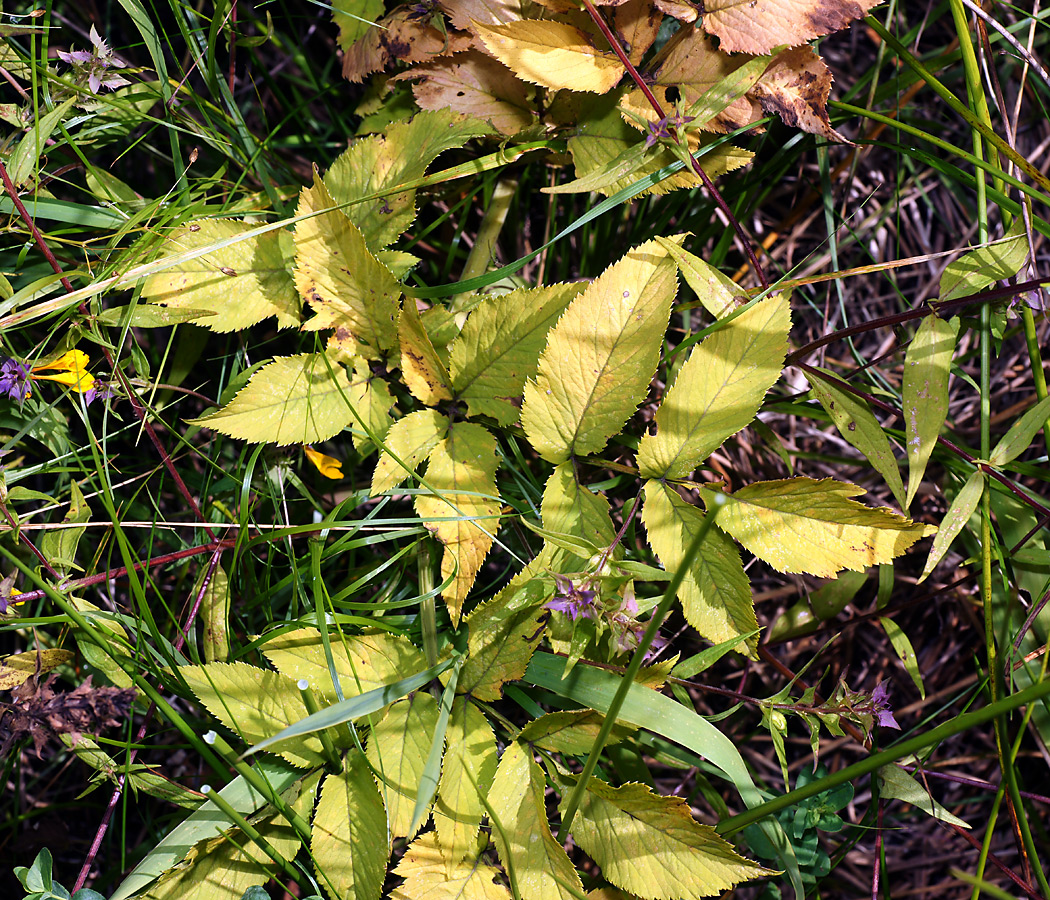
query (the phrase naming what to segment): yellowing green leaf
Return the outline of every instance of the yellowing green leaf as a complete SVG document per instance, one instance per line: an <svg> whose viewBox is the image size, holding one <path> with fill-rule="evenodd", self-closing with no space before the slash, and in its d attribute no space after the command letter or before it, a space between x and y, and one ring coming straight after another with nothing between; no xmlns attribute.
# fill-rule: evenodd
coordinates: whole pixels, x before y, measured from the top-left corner
<svg viewBox="0 0 1050 900"><path fill-rule="evenodd" d="M287 676L239 663L213 663L203 666L180 666L177 671L208 711L250 745L270 737L309 714L295 681ZM325 763L321 742L315 735L288 739L280 744L279 754L295 766L314 767Z"/></svg>
<svg viewBox="0 0 1050 900"><path fill-rule="evenodd" d="M222 565L217 561L209 574L209 567L202 567L201 573L194 586L193 597L200 597L200 609L199 614L203 627L202 638L205 662L225 662L229 654L229 638L228 634L229 622L230 596L228 578Z"/></svg>
<svg viewBox="0 0 1050 900"><path fill-rule="evenodd" d="M334 668L344 697L353 697L384 686L427 668L425 657L407 638L385 632L371 634L350 635L333 635L330 640ZM329 704L336 702L337 697L320 632L312 628L303 628L281 634L265 642L262 647L263 654L277 670L295 682L305 678L313 690Z"/></svg>
<svg viewBox="0 0 1050 900"><path fill-rule="evenodd" d="M359 230L343 212L334 208L335 202L319 177L315 177L313 188L303 188L296 214L320 213L298 223L295 234L296 254L295 285L316 314L302 326L304 331L335 330L334 341L342 348L375 359L397 346L397 321L400 287L390 272L369 251Z"/></svg>
<svg viewBox="0 0 1050 900"><path fill-rule="evenodd" d="M370 25L384 14L384 0L333 0L332 7L333 21L339 29L338 43L340 48L345 51L367 31Z"/></svg>
<svg viewBox="0 0 1050 900"><path fill-rule="evenodd" d="M909 472L905 509L910 505L921 483L927 464L945 420L948 407L948 388L950 365L955 346L958 324L949 322L934 315L924 318L906 353L902 390Z"/></svg>
<svg viewBox="0 0 1050 900"><path fill-rule="evenodd" d="M898 465L886 434L865 401L840 387L833 379L830 372L828 381L818 376L825 371L814 367L806 369L813 391L844 439L863 453L872 466L884 479L901 507L907 509L903 483Z"/></svg>
<svg viewBox="0 0 1050 900"><path fill-rule="evenodd" d="M718 525L754 554L779 571L790 573L803 572L829 578L841 569L859 570L889 561L905 552L916 541L935 532L933 527L914 522L885 508L873 509L849 498L865 492L855 485L826 479L795 478L753 484L725 497L725 503L716 520ZM706 503L710 504L710 491L701 493Z"/></svg>
<svg viewBox="0 0 1050 900"><path fill-rule="evenodd" d="M626 784L616 788L592 777L571 828L575 840L598 864L607 880L624 890L649 900L694 900L719 894L743 881L774 873L741 856L709 826L695 822L686 802L680 798L658 796L643 784Z"/></svg>
<svg viewBox="0 0 1050 900"><path fill-rule="evenodd" d="M189 422L201 425L235 438L257 443L274 443L280 445L314 443L329 439L342 430L354 418L348 402L351 386L345 370L321 354L302 354L297 356L277 358L254 373L249 383L224 408Z"/></svg>
<svg viewBox="0 0 1050 900"><path fill-rule="evenodd" d="M691 563L678 593L686 619L701 635L715 644L756 631L758 627L748 580L735 545L717 530L711 529ZM704 520L704 514L681 499L673 489L656 481L648 481L644 487L645 499L642 516L651 545L667 571L674 572L685 563L685 552L693 536ZM738 648L754 656L758 636L752 636Z"/></svg>
<svg viewBox="0 0 1050 900"><path fill-rule="evenodd" d="M471 312L451 349L450 368L453 389L457 399L466 401L470 415L490 415L504 426L515 424L519 415L517 401L527 378L535 373L538 359L550 329L568 305L584 288L584 284L558 284L540 288L517 290L485 300Z"/></svg>
<svg viewBox="0 0 1050 900"><path fill-rule="evenodd" d="M1029 249L1023 220L1019 217L1004 238L968 252L947 266L940 280L939 300L943 302L978 292L997 281L1005 280L1017 274L1027 258Z"/></svg>
<svg viewBox="0 0 1050 900"><path fill-rule="evenodd" d="M608 501L601 494L596 494L578 482L572 464L564 463L555 468L545 486L541 507L542 520L546 531L581 539L598 549L604 549L613 543L615 532L610 518ZM548 568L558 572L579 571L586 566L586 559L563 550L557 550L548 561Z"/></svg>
<svg viewBox="0 0 1050 900"><path fill-rule="evenodd" d="M498 700L502 695L502 684L522 676L544 631L540 623L544 604L552 594L538 578L522 586L511 584L495 597L477 606L464 620L468 630L468 653L457 683L457 691L483 701Z"/></svg>
<svg viewBox="0 0 1050 900"><path fill-rule="evenodd" d="M323 783L312 825L311 852L319 881L332 900L354 897L358 900L376 900L380 897L389 855L386 817L381 797L361 752L355 749L348 752L342 773L328 775Z"/></svg>
<svg viewBox="0 0 1050 900"><path fill-rule="evenodd" d="M493 881L502 874L499 870L474 858L459 860L452 857L439 845L432 831L421 836L410 846L394 872L406 880L390 893L391 900L510 900L510 894L502 884Z"/></svg>
<svg viewBox="0 0 1050 900"><path fill-rule="evenodd" d="M458 863L477 852L477 839L481 821L486 813L481 797L486 795L494 777L498 761L498 753L494 734L485 716L461 694L454 701L446 733L446 745L437 797L433 812L437 843L451 863Z"/></svg>
<svg viewBox="0 0 1050 900"><path fill-rule="evenodd" d="M398 330L401 352L401 365L404 381L414 396L425 404L432 405L452 398L450 386L451 379L432 342L422 322L414 300L406 297L398 321Z"/></svg>
<svg viewBox="0 0 1050 900"><path fill-rule="evenodd" d="M537 376L525 385L522 423L530 443L544 459L556 464L573 457L597 452L622 428L644 397L657 366L662 340L677 287L674 263L656 242L647 242L604 271L568 308L548 336L547 345L540 357Z"/></svg>
<svg viewBox="0 0 1050 900"><path fill-rule="evenodd" d="M639 446L638 465L643 477L676 479L686 477L727 438L745 427L755 417L766 392L779 377L787 350L787 337L790 326L790 308L786 295L777 294L758 302L695 347L666 394L655 416L657 434L644 434Z"/></svg>
<svg viewBox="0 0 1050 900"><path fill-rule="evenodd" d="M523 80L555 90L563 89L603 94L614 88L626 71L614 54L607 55L597 50L586 33L567 23L543 20L523 20L509 23L485 25L475 21L472 27L488 51Z"/></svg>
<svg viewBox="0 0 1050 900"><path fill-rule="evenodd" d="M291 272L294 249L291 235L281 230L248 237L255 226L230 220L207 219L182 226L167 236L160 252L163 257L175 257L224 240L229 243L204 255L189 259L148 277L141 294L154 304L169 308L201 310L201 316L194 322L216 333L242 330L275 315L280 328L299 325L300 305Z"/></svg>
<svg viewBox="0 0 1050 900"><path fill-rule="evenodd" d="M356 415L350 426L351 438L355 448L364 455L373 448L373 439L383 440L392 424L390 411L395 402L386 380L373 372L365 359L356 356L353 363L353 372L349 394L349 401Z"/></svg>
<svg viewBox="0 0 1050 900"><path fill-rule="evenodd" d="M40 550L50 565L60 573L67 574L74 570L83 570L75 562L76 552L80 541L86 530L86 524L91 519L91 510L80 488L75 481L70 481L70 504L62 520L62 527L48 530L43 536L40 545Z"/></svg>
<svg viewBox="0 0 1050 900"><path fill-rule="evenodd" d="M438 710L434 698L425 691L420 691L392 705L382 720L375 725L369 739L366 754L379 782L379 790L386 808L388 828L392 837L412 837L412 816L420 782L437 724Z"/></svg>
<svg viewBox="0 0 1050 900"><path fill-rule="evenodd" d="M454 576L452 582L443 593L454 625L458 624L464 602L499 527L500 502L494 476L499 464L495 440L487 430L473 423L455 423L449 428L448 435L431 451L425 475L426 486L431 493L415 495L416 511L445 547L441 565L442 580Z"/></svg>
<svg viewBox="0 0 1050 900"><path fill-rule="evenodd" d="M735 309L747 302L746 293L728 277L699 257L686 250L673 240L665 237L656 237L657 241L675 260L681 273L704 307L717 319L723 318Z"/></svg>
<svg viewBox="0 0 1050 900"><path fill-rule="evenodd" d="M0 690L11 690L38 674L45 674L72 659L75 654L67 650L50 648L9 655L0 662Z"/></svg>
<svg viewBox="0 0 1050 900"><path fill-rule="evenodd" d="M1050 413L1050 396L1037 402L1012 424L1006 435L1000 440L990 454L989 461L993 466L1003 466L1010 462L1027 449L1038 431L1044 428Z"/></svg>
<svg viewBox="0 0 1050 900"><path fill-rule="evenodd" d="M446 435L449 423L447 417L430 408L415 411L394 423L387 434L371 483L371 495L375 496L400 485L430 453L433 449Z"/></svg>
<svg viewBox="0 0 1050 900"><path fill-rule="evenodd" d="M528 747L516 741L508 745L503 754L488 798L494 819L491 833L501 860L513 879L517 894L524 900L574 900L582 894L582 885L578 874L562 847L551 834L545 806L545 780Z"/></svg>
<svg viewBox="0 0 1050 900"><path fill-rule="evenodd" d="M972 473L953 501L943 518L938 531L934 538L929 556L919 579L919 584L926 579L947 552L955 538L969 521L975 510L984 490L986 475L979 469Z"/></svg>
<svg viewBox="0 0 1050 900"><path fill-rule="evenodd" d="M767 53L779 45L797 45L844 28L853 20L863 17L872 6L876 5L876 0L706 0L702 22L704 29L720 38L720 46L724 51L757 54Z"/></svg>
<svg viewBox="0 0 1050 900"><path fill-rule="evenodd" d="M415 215L415 189L393 190L400 186L420 179L431 162L443 151L462 146L468 139L490 133L491 127L476 119L471 119L448 110L425 111L414 116L410 122L395 124L386 129L386 137L376 136L357 141L335 161L323 180L335 201L343 207L345 213L360 231L368 248L374 252L393 242L411 223ZM385 38L392 39L396 36L391 32L378 32ZM383 196L362 199L382 191Z"/></svg>
<svg viewBox="0 0 1050 900"><path fill-rule="evenodd" d="M604 716L594 710L583 709L579 710L561 710L543 715L529 722L518 735L518 739L530 745L534 745L552 752L582 756L586 755L591 751L604 721ZM633 733L635 729L617 723L607 738L607 744L617 743Z"/></svg>

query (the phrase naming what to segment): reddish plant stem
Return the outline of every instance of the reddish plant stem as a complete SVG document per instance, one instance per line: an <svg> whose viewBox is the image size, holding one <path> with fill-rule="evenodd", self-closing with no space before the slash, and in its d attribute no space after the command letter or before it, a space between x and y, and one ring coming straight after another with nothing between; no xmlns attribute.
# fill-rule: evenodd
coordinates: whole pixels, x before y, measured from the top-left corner
<svg viewBox="0 0 1050 900"><path fill-rule="evenodd" d="M734 231L763 289L768 289L769 283L755 253L752 243L744 232L741 225L696 158L689 154L692 170L701 181L718 207L726 217ZM645 96L660 120L666 120L666 115L661 105L634 65L632 64L618 39L590 0L581 0L583 5L632 79Z"/></svg>
<svg viewBox="0 0 1050 900"><path fill-rule="evenodd" d="M162 445L152 423L148 420L145 409L124 375L114 364L114 360L108 348L102 344L103 354L112 373L119 379L136 415L177 487L178 491L199 520L206 534L214 541L215 535L205 520L201 511L174 465L173 461ZM22 202L4 164L0 161L0 178L8 195L33 237L34 241L52 268L60 277L60 282L68 293L72 293L74 289L49 246ZM82 315L90 313L85 302L77 306Z"/></svg>

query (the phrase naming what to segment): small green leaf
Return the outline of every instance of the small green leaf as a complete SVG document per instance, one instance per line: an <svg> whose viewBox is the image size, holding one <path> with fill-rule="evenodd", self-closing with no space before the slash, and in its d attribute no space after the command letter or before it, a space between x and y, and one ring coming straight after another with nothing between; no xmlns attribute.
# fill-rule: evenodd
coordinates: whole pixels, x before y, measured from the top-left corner
<svg viewBox="0 0 1050 900"><path fill-rule="evenodd" d="M706 639L718 643L737 637L741 639L738 649L754 656L758 637L744 638L758 630L749 582L735 545L716 529L711 529L701 545L679 589L678 595L687 621ZM645 499L642 516L651 545L666 569L673 572L686 563L685 552L693 536L705 521L704 513L683 501L671 487L656 481L648 481L644 487Z"/></svg>
<svg viewBox="0 0 1050 900"><path fill-rule="evenodd" d="M888 438L865 401L840 387L832 379L832 375L817 367L811 367L806 370L811 377L810 384L814 393L844 439L860 451L883 478L903 510L907 508L904 487L899 468ZM828 375L828 380L821 378L822 373Z"/></svg>
<svg viewBox="0 0 1050 900"><path fill-rule="evenodd" d="M1004 238L971 251L947 266L940 280L939 301L943 302L978 292L998 281L1005 280L1017 274L1027 258L1029 248L1023 219L1018 217Z"/></svg>
<svg viewBox="0 0 1050 900"><path fill-rule="evenodd" d="M829 578L843 568L857 571L888 561L904 553L913 543L935 531L933 527L914 522L885 508L874 509L849 499L865 492L855 485L826 479L795 478L752 484L726 496L716 524L755 554L779 571L791 573L803 572ZM709 491L702 491L702 496L707 503Z"/></svg>
<svg viewBox="0 0 1050 900"><path fill-rule="evenodd" d="M446 436L449 423L448 418L432 409L421 409L411 413L393 424L386 436L372 480L370 494L374 496L397 487L428 457L433 449Z"/></svg>
<svg viewBox="0 0 1050 900"><path fill-rule="evenodd" d="M366 751L367 758L376 776L386 809L388 826L391 837L413 837L412 818L421 778L426 762L438 716L437 704L432 696L423 690L393 704L381 721L374 725Z"/></svg>
<svg viewBox="0 0 1050 900"><path fill-rule="evenodd" d="M527 377L535 374L538 359L550 329L568 305L586 287L581 282L518 290L486 299L470 313L459 336L452 345L449 365L453 390L457 399L466 401L470 415L488 415L504 426L512 425L519 419L519 409L515 402L520 396Z"/></svg>
<svg viewBox="0 0 1050 900"><path fill-rule="evenodd" d="M80 541L86 530L86 523L90 521L91 511L83 494L75 480L70 480L70 506L62 520L62 527L47 530L42 538L40 549L42 554L55 569L64 574L81 569L75 562L76 552Z"/></svg>
<svg viewBox="0 0 1050 900"><path fill-rule="evenodd" d="M209 663L214 662L225 662L229 654L228 620L230 607L230 596L227 574L217 559L214 567L204 566L194 587L193 597L201 596L199 615L203 625L203 633L202 637L205 661ZM209 576L209 568L212 568L206 585L203 580Z"/></svg>
<svg viewBox="0 0 1050 900"><path fill-rule="evenodd" d="M645 784L630 784L614 787L593 777L588 783L578 814L573 820L572 835L580 847L598 863L605 878L623 890L653 900L694 900L719 894L740 882L775 873L741 856L709 826L695 821L687 803L682 798L657 796Z"/></svg>
<svg viewBox="0 0 1050 900"><path fill-rule="evenodd" d="M731 279L699 257L680 246L674 241L659 235L656 239L675 260L680 272L706 310L717 319L723 318L731 312L748 301L745 292Z"/></svg>
<svg viewBox="0 0 1050 900"><path fill-rule="evenodd" d="M453 625L458 625L463 605L500 526L500 502L495 476L499 463L494 436L481 426L467 421L450 425L447 436L434 447L430 454L424 479L429 493L418 493L415 498L416 511L445 547L441 565L441 577L452 581L442 594L448 605Z"/></svg>
<svg viewBox="0 0 1050 900"><path fill-rule="evenodd" d="M1029 447L1037 432L1044 428L1050 413L1050 396L1037 403L1016 420L991 453L989 461L992 466L1000 467L1012 461Z"/></svg>
<svg viewBox="0 0 1050 900"><path fill-rule="evenodd" d="M913 647L906 634L894 620L886 617L880 617L880 621L895 651L904 665L906 670L918 689L921 696L924 700L926 695L921 673L918 667L918 659Z"/></svg>
<svg viewBox="0 0 1050 900"><path fill-rule="evenodd" d="M540 359L536 378L525 385L522 423L530 443L545 460L557 464L571 457L597 452L622 428L644 397L655 371L676 288L675 264L655 242L647 242L610 267L571 303L550 334Z"/></svg>
<svg viewBox="0 0 1050 900"><path fill-rule="evenodd" d="M541 504L541 513L545 532L557 534L570 539L554 545L567 552L553 553L547 563L548 568L562 573L583 570L592 554L587 548L605 549L613 543L615 532L610 516L608 500L602 495L597 494L578 482L572 464L564 463L556 467L546 483Z"/></svg>
<svg viewBox="0 0 1050 900"><path fill-rule="evenodd" d="M551 834L545 803L546 782L528 747L516 741L507 746L500 761L488 798L493 820L492 836L501 860L511 879L512 888L516 887L515 895L524 900L577 900L583 893L580 877L562 847Z"/></svg>
<svg viewBox="0 0 1050 900"><path fill-rule="evenodd" d="M203 255L186 260L150 276L143 285L142 294L152 304L174 312L200 311L194 323L215 332L239 331L275 316L279 328L299 326L301 303L291 273L294 250L293 236L284 230L252 235L255 225L225 219L204 219L180 227L168 235L160 251L162 256L175 257L224 240L228 243Z"/></svg>
<svg viewBox="0 0 1050 900"><path fill-rule="evenodd" d="M331 900L354 897L358 900L379 900L389 857L389 845L386 816L381 797L363 756L358 750L351 750L346 756L343 772L325 777L312 825L310 850L319 880Z"/></svg>
<svg viewBox="0 0 1050 900"><path fill-rule="evenodd" d="M947 414L949 373L958 327L958 320L946 321L934 315L926 317L920 325L906 355L902 390L909 472L906 500L902 508L907 510L915 496Z"/></svg>
<svg viewBox="0 0 1050 900"><path fill-rule="evenodd" d="M69 113L78 96L74 94L53 109L41 115L10 153L7 163L8 174L16 187L24 187L28 183L37 167L38 161L46 149L48 139L61 122Z"/></svg>
<svg viewBox="0 0 1050 900"><path fill-rule="evenodd" d="M232 437L256 443L274 443L280 445L321 442L334 436L354 419L348 402L351 391L350 381L344 369L321 354L302 354L297 356L277 358L254 373L248 385L224 408L188 422L210 428Z"/></svg>
<svg viewBox="0 0 1050 900"><path fill-rule="evenodd" d="M919 584L928 577L947 552L954 540L969 521L979 502L985 486L985 474L977 469L970 476L955 498L942 520L938 531L934 539L929 556L919 579Z"/></svg>
<svg viewBox="0 0 1050 900"><path fill-rule="evenodd" d="M790 326L790 308L786 294L777 294L760 301L709 336L693 350L666 394L655 416L658 432L644 434L639 446L638 464L641 475L648 478L684 478L729 437L748 425L755 416L767 391L779 377L787 350L787 337Z"/></svg>
<svg viewBox="0 0 1050 900"><path fill-rule="evenodd" d="M935 819L967 829L972 828L968 823L947 811L940 803L933 799L928 790L911 775L895 764L891 764L878 769L880 798L898 799L910 804L923 811Z"/></svg>

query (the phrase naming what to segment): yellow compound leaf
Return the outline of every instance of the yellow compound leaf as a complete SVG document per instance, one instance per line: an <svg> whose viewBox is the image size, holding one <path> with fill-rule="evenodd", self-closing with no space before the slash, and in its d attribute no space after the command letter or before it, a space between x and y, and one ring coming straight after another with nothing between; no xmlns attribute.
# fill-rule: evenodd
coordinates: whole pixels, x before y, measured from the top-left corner
<svg viewBox="0 0 1050 900"><path fill-rule="evenodd" d="M384 632L373 634L331 636L330 643L333 663L344 698L353 697L384 686L427 667L425 657L407 638ZM284 633L266 642L262 648L264 656L281 673L296 682L303 678L329 704L336 703L337 697L320 632L311 627Z"/></svg>
<svg viewBox="0 0 1050 900"><path fill-rule="evenodd" d="M722 49L730 53L740 51L753 54L767 53L779 45L796 46L817 37L843 29L856 19L863 17L879 0L706 0L702 22L704 29L719 38Z"/></svg>
<svg viewBox="0 0 1050 900"><path fill-rule="evenodd" d="M414 299L406 297L398 321L398 330L401 352L401 366L405 384L416 398L427 405L434 405L443 400L449 400L453 397L450 387L451 379L432 342L422 322Z"/></svg>
<svg viewBox="0 0 1050 900"><path fill-rule="evenodd" d="M493 881L502 874L499 870L474 858L455 860L438 844L434 832L421 835L410 847L393 872L406 880L390 893L391 900L510 900L511 895L503 885Z"/></svg>
<svg viewBox="0 0 1050 900"><path fill-rule="evenodd" d="M419 787L438 721L437 703L426 691L420 691L392 705L384 718L374 727L368 743L366 754L376 776L386 809L388 826L391 837L411 837L414 833L411 829L413 813ZM425 822L428 816L424 816L417 829Z"/></svg>
<svg viewBox="0 0 1050 900"><path fill-rule="evenodd" d="M710 827L695 821L686 802L680 798L655 795L646 785L631 783L615 788L596 778L591 778L572 828L573 838L597 862L608 882L647 900L692 900L717 895L734 887L739 882L774 873L738 855L731 846Z"/></svg>
<svg viewBox="0 0 1050 900"><path fill-rule="evenodd" d="M427 458L437 443L445 437L449 423L447 417L432 409L422 409L413 412L394 423L387 434L371 483L371 495L375 496L398 486Z"/></svg>
<svg viewBox="0 0 1050 900"><path fill-rule="evenodd" d="M551 332L539 362L537 376L525 385L522 421L529 442L545 460L557 464L571 457L597 452L622 428L644 397L655 371L677 284L675 264L662 247L651 241L637 248L609 268L572 302Z"/></svg>
<svg viewBox="0 0 1050 900"><path fill-rule="evenodd" d="M303 331L333 330L341 346L351 346L364 356L377 359L397 345L397 321L400 287L390 271L369 252L362 234L344 213L335 207L335 202L320 177L315 176L313 188L303 188L296 214L320 213L298 223L295 234L296 254L295 284L316 315L304 324Z"/></svg>
<svg viewBox="0 0 1050 900"><path fill-rule="evenodd" d="M200 316L189 321L216 332L239 331L275 315L279 327L285 328L299 325L301 306L292 277L291 266L294 255L292 236L283 230L257 235L250 234L256 226L231 220L206 219L184 225L169 234L160 251L162 256L176 258L216 243L230 242L203 255L182 261L147 278L141 294L153 304L168 308L200 311Z"/></svg>
<svg viewBox="0 0 1050 900"><path fill-rule="evenodd" d="M495 775L498 759L495 737L486 717L461 694L454 701L446 733L446 745L437 797L433 813L437 842L450 864L457 864L476 852L480 824L486 813L481 797L486 794Z"/></svg>
<svg viewBox="0 0 1050 900"><path fill-rule="evenodd" d="M415 508L427 526L445 546L441 567L442 581L452 576L452 582L443 593L454 625L458 625L464 602L486 555L490 550L499 525L500 500L494 477L499 464L495 439L484 427L471 423L456 423L449 428L448 436L437 444L431 453L425 475L426 486L431 493L416 495Z"/></svg>
<svg viewBox="0 0 1050 900"><path fill-rule="evenodd" d="M831 577L844 568L856 571L887 562L900 555L918 540L936 532L936 527L916 523L887 509L868 507L850 498L865 492L857 485L826 479L794 478L753 484L725 497L725 503L717 518L717 525L757 556L779 571ZM704 491L701 496L710 505L711 491Z"/></svg>
<svg viewBox="0 0 1050 900"><path fill-rule="evenodd" d="M361 357L353 357L353 371L348 399L356 415L350 425L351 439L355 448L363 455L370 453L375 447L373 440L383 440L393 422L390 411L395 402L387 381L382 377L373 372L367 361Z"/></svg>
<svg viewBox="0 0 1050 900"><path fill-rule="evenodd" d="M473 28L488 51L523 80L555 90L564 89L603 94L615 87L626 70L615 56L597 51L586 33L567 23L539 20L522 20L500 25L484 25L474 20Z"/></svg>
<svg viewBox="0 0 1050 900"><path fill-rule="evenodd" d="M515 741L504 750L488 800L495 818L491 833L501 860L514 879L518 895L524 900L575 900L583 893L580 877L562 847L551 834L545 804L545 780L528 747Z"/></svg>
<svg viewBox="0 0 1050 900"><path fill-rule="evenodd" d="M0 664L0 690L11 690L37 674L45 674L72 659L75 654L70 651L52 648L15 654L6 657Z"/></svg>
<svg viewBox="0 0 1050 900"><path fill-rule="evenodd" d="M311 852L319 880L332 900L354 897L358 900L378 900L386 873L389 851L386 816L381 798L361 751L351 750L347 755L342 773L328 775L323 783L312 825Z"/></svg>
<svg viewBox="0 0 1050 900"><path fill-rule="evenodd" d="M692 561L678 593L687 621L705 638L715 644L756 631L758 627L749 582L736 547L729 539L715 529L711 529ZM666 570L673 573L686 562L685 552L693 536L703 523L704 513L683 501L673 489L656 481L648 481L645 486L644 522L650 543ZM757 635L736 648L753 656L757 645Z"/></svg>
<svg viewBox="0 0 1050 900"><path fill-rule="evenodd" d="M666 394L655 416L657 433L644 435L639 445L638 466L643 477L679 479L687 476L729 437L748 425L758 412L766 392L779 377L787 350L787 338L790 325L790 308L786 295L778 294L760 301L710 335L693 350Z"/></svg>
<svg viewBox="0 0 1050 900"><path fill-rule="evenodd" d="M278 358L256 371L247 385L224 407L206 416L190 420L190 424L202 425L232 437L256 443L305 444L327 440L342 430L354 418L348 402L351 386L344 368L319 354L302 354L294 357Z"/></svg>

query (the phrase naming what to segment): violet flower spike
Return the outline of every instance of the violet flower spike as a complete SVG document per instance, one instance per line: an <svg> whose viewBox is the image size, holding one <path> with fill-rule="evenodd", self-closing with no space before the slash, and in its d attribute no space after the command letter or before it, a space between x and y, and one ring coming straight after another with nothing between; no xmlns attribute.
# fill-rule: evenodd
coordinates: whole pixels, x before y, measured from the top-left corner
<svg viewBox="0 0 1050 900"><path fill-rule="evenodd" d="M872 708L876 723L880 726L901 730L893 715L889 702L887 682L880 682L871 694Z"/></svg>
<svg viewBox="0 0 1050 900"><path fill-rule="evenodd" d="M0 395L5 395L16 401L21 405L29 395L31 389L30 384L31 367L28 363L12 359L7 359L0 366Z"/></svg>

